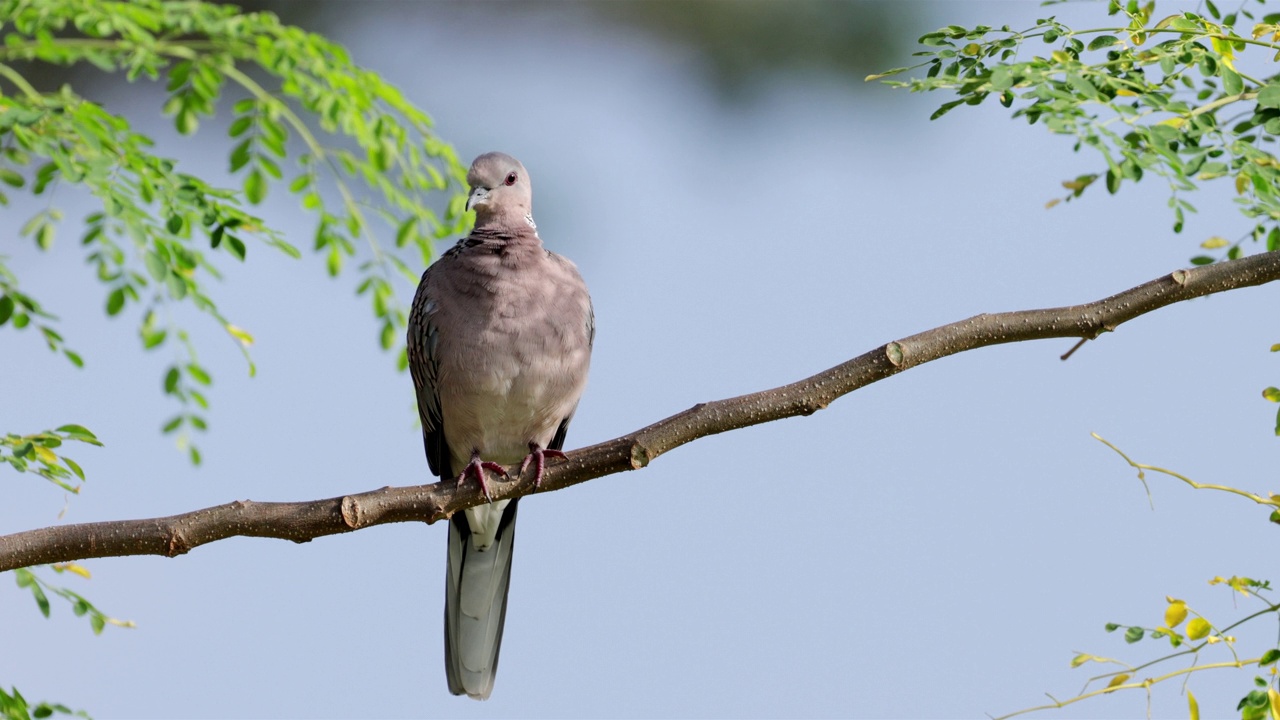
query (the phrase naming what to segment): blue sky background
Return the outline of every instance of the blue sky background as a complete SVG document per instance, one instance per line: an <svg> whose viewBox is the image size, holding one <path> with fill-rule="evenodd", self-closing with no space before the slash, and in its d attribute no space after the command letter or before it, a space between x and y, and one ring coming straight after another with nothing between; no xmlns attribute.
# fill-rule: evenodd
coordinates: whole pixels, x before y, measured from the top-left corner
<svg viewBox="0 0 1280 720"><path fill-rule="evenodd" d="M62 604L44 621L26 592L0 581L0 682L100 717L967 717L1004 713L1076 692L1097 668L1068 668L1077 650L1139 662L1160 652L1102 632L1106 621L1157 626L1170 594L1224 624L1254 607L1205 582L1215 575L1275 576L1275 529L1246 501L1151 475L1154 513L1131 469L1088 434L1096 431L1137 458L1207 481L1271 491L1279 446L1261 389L1277 382L1276 325L1264 318L1277 290L1265 286L1177 305L1133 321L1061 362L1069 339L988 348L941 360L863 389L819 413L704 439L665 455L648 468L524 501L499 679L486 704L449 696L442 667L444 526L390 525L301 545L253 538L217 542L174 560L149 557L91 560L92 581L66 580L108 613L139 623L96 636ZM862 85L861 75L906 63L906 54L852 76L779 68L736 99L716 92L704 58L683 43L559 5L529 13L508 5L445 6L425 3L329 11L323 30L432 114L465 161L488 149L513 153L531 170L539 228L548 246L576 261L592 290L599 325L591 379L567 442L573 448L613 438L698 403L789 383L894 339L978 313L1090 302L1184 266L1200 240L1243 231L1224 186L1194 197L1201 211L1177 237L1157 179L1045 210L1063 181L1102 164L993 104L927 121L943 99ZM193 470L158 428L173 411L159 390L170 355L139 350L133 316L104 320L104 295L67 226L53 251L41 255L13 233L3 251L29 291L62 317L63 335L89 362L80 372L50 355L34 334L0 330L0 428L25 432L75 421L96 430L107 447L72 451L90 479L75 499L33 477L5 474L0 533L53 524L169 515L236 499L303 500L428 481L408 374L395 373L350 277L328 280L320 257L292 261L256 245L215 291L225 314L255 334L256 379L215 325L194 319L202 361L215 375L204 466ZM197 173L225 173L225 144L216 123L179 142L157 114L161 88L138 86L105 97ZM904 38L950 23L1027 25L1048 11L1031 2L910 2ZM1190 683L1207 715L1225 716L1251 687L1249 670L1197 673ZM277 187L264 212L301 246L309 246L312 221ZM1044 717L1140 716L1147 699L1131 691ZM1175 682L1154 689L1152 716L1183 715L1187 704ZM1102 4L1070 4L1051 11L1082 28L1103 25ZM1276 636L1270 619L1242 634L1241 657L1257 656ZM70 193L58 199L73 222L91 207ZM15 228L36 205L9 210Z"/></svg>

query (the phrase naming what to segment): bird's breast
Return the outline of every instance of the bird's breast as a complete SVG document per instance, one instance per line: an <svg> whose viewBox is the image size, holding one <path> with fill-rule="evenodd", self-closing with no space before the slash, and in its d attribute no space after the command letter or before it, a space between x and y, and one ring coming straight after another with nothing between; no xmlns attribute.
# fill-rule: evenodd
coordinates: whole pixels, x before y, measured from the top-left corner
<svg viewBox="0 0 1280 720"><path fill-rule="evenodd" d="M531 441L546 446L561 421L573 412L586 382L590 345L586 335L590 301L575 296L574 284L563 282L551 272L539 277L523 272L493 274L477 273L466 292L439 299L439 311L456 314L445 324L452 332L440 340L439 388L444 425L450 448L457 454L478 450L484 459L509 464L522 460Z"/></svg>

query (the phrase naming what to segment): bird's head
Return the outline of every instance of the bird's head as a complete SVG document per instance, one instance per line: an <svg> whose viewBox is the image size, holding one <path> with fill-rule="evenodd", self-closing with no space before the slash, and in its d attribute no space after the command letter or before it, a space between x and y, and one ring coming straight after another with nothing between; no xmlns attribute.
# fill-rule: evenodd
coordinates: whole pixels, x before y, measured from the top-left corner
<svg viewBox="0 0 1280 720"><path fill-rule="evenodd" d="M494 223L516 227L525 223L534 228L531 211L531 188L530 179L524 166L514 158L501 152L489 152L477 157L468 171L467 180L470 190L466 208L477 211L477 226Z"/></svg>

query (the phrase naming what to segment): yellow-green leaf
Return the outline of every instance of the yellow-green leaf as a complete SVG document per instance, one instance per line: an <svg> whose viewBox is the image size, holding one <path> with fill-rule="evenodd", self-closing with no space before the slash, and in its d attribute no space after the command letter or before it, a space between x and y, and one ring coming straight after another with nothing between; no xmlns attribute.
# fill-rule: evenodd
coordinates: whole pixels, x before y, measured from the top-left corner
<svg viewBox="0 0 1280 720"><path fill-rule="evenodd" d="M1188 688L1187 692L1189 711L1189 716L1190 720L1199 720L1200 716L1198 703L1193 693Z"/></svg>
<svg viewBox="0 0 1280 720"><path fill-rule="evenodd" d="M1186 619L1188 612L1185 602L1179 601L1169 603L1164 616L1166 626L1171 629L1176 627Z"/></svg>
<svg viewBox="0 0 1280 720"><path fill-rule="evenodd" d="M1211 630L1211 626L1209 622L1203 618L1197 617L1188 622L1187 627L1187 637L1192 640L1200 640L1207 636Z"/></svg>
<svg viewBox="0 0 1280 720"><path fill-rule="evenodd" d="M1280 720L1280 693L1273 687L1268 688L1269 710L1272 720Z"/></svg>
<svg viewBox="0 0 1280 720"><path fill-rule="evenodd" d="M1201 243L1201 247L1205 249L1215 249L1227 246L1230 242L1226 239L1219 236L1213 236Z"/></svg>
<svg viewBox="0 0 1280 720"><path fill-rule="evenodd" d="M66 571L71 572L87 579L91 577L90 573L87 569L80 565L75 563L62 563L53 565L52 567L59 572Z"/></svg>
<svg viewBox="0 0 1280 720"><path fill-rule="evenodd" d="M1280 388L1272 387L1268 387L1262 391L1262 394L1265 399L1272 402L1280 402Z"/></svg>
<svg viewBox="0 0 1280 720"><path fill-rule="evenodd" d="M230 334L243 345L247 347L254 343L254 339L252 335L243 329L228 323L225 327L226 331Z"/></svg>
<svg viewBox="0 0 1280 720"><path fill-rule="evenodd" d="M1125 683L1131 676L1128 674L1119 674L1112 678L1112 680L1108 683L1106 692L1109 692L1113 690L1117 687Z"/></svg>
<svg viewBox="0 0 1280 720"><path fill-rule="evenodd" d="M1092 660L1094 656L1082 652L1074 657L1071 662L1071 667L1074 668L1078 667L1083 664Z"/></svg>

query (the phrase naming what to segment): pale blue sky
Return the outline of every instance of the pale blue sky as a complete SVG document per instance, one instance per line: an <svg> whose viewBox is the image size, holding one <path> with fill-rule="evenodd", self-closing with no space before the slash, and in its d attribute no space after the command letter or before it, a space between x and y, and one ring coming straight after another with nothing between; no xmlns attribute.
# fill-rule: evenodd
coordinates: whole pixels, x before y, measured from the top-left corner
<svg viewBox="0 0 1280 720"><path fill-rule="evenodd" d="M93 581L68 581L106 611L139 624L96 637L59 602L46 622L26 593L0 581L0 683L106 717L976 717L1073 695L1091 672L1067 667L1075 650L1142 661L1156 646L1128 646L1103 623L1159 624L1166 594L1184 598L1216 620L1235 617L1228 592L1205 584L1214 575L1274 573L1274 531L1247 502L1151 477L1155 513L1130 469L1088 434L1095 430L1138 458L1200 479L1268 491L1280 446L1260 391L1280 374L1268 347L1280 337L1262 309L1277 292L1265 286L1175 306L1132 322L1060 363L1068 339L997 347L951 357L866 388L813 415L699 440L644 469L524 501L497 688L486 704L449 696L441 662L445 527L386 526L302 545L248 538L219 542L173 560L149 557L89 561ZM1183 266L1201 239L1243 228L1224 192L1204 192L1183 236L1174 236L1158 181L1045 210L1063 181L1100 164L995 105L926 119L943 97L921 97L816 74L777 74L755 97L728 104L707 86L696 52L616 25L593 25L574 12L534 16L491 3L463 13L420 3L391 16L352 7L350 22L325 30L432 114L464 160L491 149L519 156L533 176L536 216L546 244L576 261L592 290L599 325L592 374L567 446L605 441L697 403L792 382L891 340L977 313L1090 302ZM12 237L3 250L29 290L62 316L68 342L89 360L81 372L53 359L36 336L0 330L0 430L28 431L76 421L97 430L107 448L74 452L91 478L64 516L65 523L168 515L235 499L302 500L428 480L408 375L394 373L352 279L327 280L320 257L293 262L256 245L217 290L225 314L257 335L258 378L248 379L237 351L210 323L196 322L202 357L215 376L204 467L194 471L157 430L171 412L158 383L170 356L140 351L131 317L104 322L102 293L69 233L45 256ZM912 37L949 22L1023 25L1048 12L1031 2L916 3ZM55 523L67 499L37 478L6 474L0 533ZM1216 671L1191 681L1206 715L1225 715L1250 688L1250 672ZM224 170L222 141L203 129L197 140L161 146L203 173ZM1138 693L1112 696L1045 717L1140 716L1146 700ZM265 212L306 248L311 222L277 189ZM159 94L144 87L115 101L151 130ZM1153 716L1183 715L1186 703L1174 684L1155 690ZM1052 12L1097 27L1102 4L1071 5ZM1260 623L1242 653L1259 652L1275 631ZM68 196L68 217L85 212Z"/></svg>

